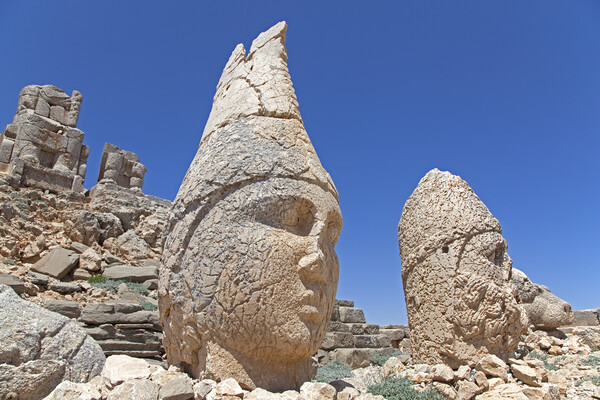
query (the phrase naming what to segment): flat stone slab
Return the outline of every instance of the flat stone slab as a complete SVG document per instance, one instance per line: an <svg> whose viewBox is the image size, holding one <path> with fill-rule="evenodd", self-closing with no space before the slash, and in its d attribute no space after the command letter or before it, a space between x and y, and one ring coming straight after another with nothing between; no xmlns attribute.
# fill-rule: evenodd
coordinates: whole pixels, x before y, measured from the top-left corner
<svg viewBox="0 0 600 400"><path fill-rule="evenodd" d="M325 350L330 350L338 348L348 348L354 346L354 337L351 333L347 332L327 332L320 347Z"/></svg>
<svg viewBox="0 0 600 400"><path fill-rule="evenodd" d="M64 283L61 282L57 283L52 283L47 287L51 290L62 294L68 294L77 292L81 292L83 290L79 284L75 283Z"/></svg>
<svg viewBox="0 0 600 400"><path fill-rule="evenodd" d="M143 311L140 304L119 302L107 302L88 305L82 311L79 321L91 325L114 324L142 324L151 323L155 330L161 330L158 320L158 311Z"/></svg>
<svg viewBox="0 0 600 400"><path fill-rule="evenodd" d="M355 341L355 348L378 348L389 347L391 346L391 342L388 336L384 335L359 335L354 337Z"/></svg>
<svg viewBox="0 0 600 400"><path fill-rule="evenodd" d="M103 274L107 279L118 280L125 280L133 282L142 283L148 280L158 279L158 268L154 266L141 267L137 267L125 265L119 265L106 268Z"/></svg>
<svg viewBox="0 0 600 400"><path fill-rule="evenodd" d="M70 318L77 318L81 315L81 310L79 304L73 301L59 300L49 300L45 303L44 308L45 308Z"/></svg>
<svg viewBox="0 0 600 400"><path fill-rule="evenodd" d="M22 294L25 290L25 286L23 282L21 279L14 275L10 274L0 274L0 285L6 285L10 287L18 294Z"/></svg>
<svg viewBox="0 0 600 400"><path fill-rule="evenodd" d="M60 280L66 276L79 262L79 255L74 251L65 249L61 247L57 247L44 256L31 267L31 270L53 277Z"/></svg>

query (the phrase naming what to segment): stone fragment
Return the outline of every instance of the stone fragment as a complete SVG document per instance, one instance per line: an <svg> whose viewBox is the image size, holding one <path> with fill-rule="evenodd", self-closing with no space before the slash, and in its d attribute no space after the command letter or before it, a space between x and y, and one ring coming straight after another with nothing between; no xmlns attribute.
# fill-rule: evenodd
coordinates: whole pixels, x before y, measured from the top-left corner
<svg viewBox="0 0 600 400"><path fill-rule="evenodd" d="M226 396L224 395L235 396L242 396L244 392L237 381L233 378L228 378L216 384L216 394L220 396Z"/></svg>
<svg viewBox="0 0 600 400"><path fill-rule="evenodd" d="M159 394L159 399L164 400L188 400L194 398L194 392L191 381L187 376L182 376L168 381L161 386Z"/></svg>
<svg viewBox="0 0 600 400"><path fill-rule="evenodd" d="M300 389L300 400L336 400L336 391L334 387L328 384L319 382L305 382Z"/></svg>
<svg viewBox="0 0 600 400"><path fill-rule="evenodd" d="M158 269L155 267L137 267L125 265L116 265L118 266L107 267L102 274L108 279L117 280L124 280L134 282L142 283L149 280L158 278Z"/></svg>
<svg viewBox="0 0 600 400"><path fill-rule="evenodd" d="M454 376L454 381L464 380L469 379L469 378L471 374L471 368L467 365L462 365L455 371Z"/></svg>
<svg viewBox="0 0 600 400"><path fill-rule="evenodd" d="M100 270L101 268L102 257L92 248L87 248L80 256L79 263L79 267L88 271L95 272Z"/></svg>
<svg viewBox="0 0 600 400"><path fill-rule="evenodd" d="M124 232L122 224L119 218L112 213L108 213L85 211L81 211L72 216L73 220L72 225L68 227L67 232L71 239L83 243L83 245L76 245L75 251L82 253L86 250L83 246L91 246L96 243L102 245L107 239L120 237Z"/></svg>
<svg viewBox="0 0 600 400"><path fill-rule="evenodd" d="M77 268L73 270L72 276L74 280L83 280L87 281L92 275L90 272L84 269L80 268Z"/></svg>
<svg viewBox="0 0 600 400"><path fill-rule="evenodd" d="M107 358L101 376L110 383L112 387L119 385L124 382L130 380L139 380L149 378L152 373L156 371L159 367L151 365L146 361L138 358L134 358L126 355L112 355Z"/></svg>
<svg viewBox="0 0 600 400"><path fill-rule="evenodd" d="M514 383L510 383L508 384L499 385L495 388L477 396L477 400L530 400L523 392L522 388L518 385Z"/></svg>
<svg viewBox="0 0 600 400"><path fill-rule="evenodd" d="M54 283L50 283L48 286L49 289L56 292L63 294L69 294L73 293L80 292L83 290L81 286L79 284L75 283L56 282Z"/></svg>
<svg viewBox="0 0 600 400"><path fill-rule="evenodd" d="M358 335L354 337L354 347L359 348L377 348L388 347L391 345L391 341L387 335Z"/></svg>
<svg viewBox="0 0 600 400"><path fill-rule="evenodd" d="M159 390L159 386L151 381L139 379L132 379L126 381L118 386L110 392L107 397L107 400L138 400L143 399L154 400L158 398Z"/></svg>
<svg viewBox="0 0 600 400"><path fill-rule="evenodd" d="M91 304L83 308L79 321L91 325L114 324L149 324L160 329L158 321L157 312L153 311L144 311L139 304L135 303L116 301L106 301L108 302Z"/></svg>
<svg viewBox="0 0 600 400"><path fill-rule="evenodd" d="M85 244L74 241L69 245L69 249L75 251L75 252L80 254L87 250L90 247L86 245Z"/></svg>
<svg viewBox="0 0 600 400"><path fill-rule="evenodd" d="M511 366L511 370L514 376L521 381L527 385L534 386L541 386L541 376L538 376L535 369L530 367L526 365L512 364Z"/></svg>
<svg viewBox="0 0 600 400"><path fill-rule="evenodd" d="M475 368L489 376L501 378L506 383L508 379L508 367L504 361L494 355L489 355L484 357L476 364Z"/></svg>
<svg viewBox="0 0 600 400"><path fill-rule="evenodd" d="M559 389L555 385L543 384L538 387L527 387L523 388L523 394L530 400L561 400Z"/></svg>
<svg viewBox="0 0 600 400"><path fill-rule="evenodd" d="M444 383L438 382L433 382L432 386L434 390L441 394L446 398L452 400L456 400L458 397L458 392L450 385Z"/></svg>
<svg viewBox="0 0 600 400"><path fill-rule="evenodd" d="M16 398L31 399L41 399L49 394L61 381L68 380L77 383L87 381L101 372L105 359L103 352L96 342L83 331L76 323L65 317L22 299L11 288L0 284L0 398L9 398L9 393L14 393Z"/></svg>
<svg viewBox="0 0 600 400"><path fill-rule="evenodd" d="M401 372L405 369L405 365L399 358L395 357L390 357L384 364L381 372L382 376L386 378L395 377L399 376Z"/></svg>
<svg viewBox="0 0 600 400"><path fill-rule="evenodd" d="M128 260L139 260L147 258L149 255L149 248L148 243L138 236L134 230L129 230L115 239L110 239L111 246L109 248L113 249L117 253L124 258ZM107 248L108 240L104 244Z"/></svg>
<svg viewBox="0 0 600 400"><path fill-rule="evenodd" d="M199 398L200 400L204 400L208 394L216 388L216 382L212 380L208 379L204 379L199 381L193 385L194 394L195 398Z"/></svg>
<svg viewBox="0 0 600 400"><path fill-rule="evenodd" d="M506 360L517 348L520 336L527 329L527 320L523 308L516 302L510 280L512 262L506 252L506 242L502 236L500 224L469 186L460 177L434 169L423 178L405 204L399 226L399 242L402 261L402 276L415 362L442 363L454 368L472 361L476 361L488 354L494 354Z"/></svg>
<svg viewBox="0 0 600 400"><path fill-rule="evenodd" d="M451 368L446 365L442 364L437 364L432 367L430 371L431 379L435 381L442 382L449 382L453 381L454 377L454 372Z"/></svg>
<svg viewBox="0 0 600 400"><path fill-rule="evenodd" d="M321 165L303 124L286 63L285 35L287 26L282 21L256 38L247 54L242 44L235 48L222 74L200 145L173 204L165 234L165 242L158 294L160 317L164 332L164 345L169 363L185 365L187 371L196 377L203 372L217 380L233 376L245 389L260 387L273 392L299 388L313 373L311 356L316 353L323 338L332 313L339 269L334 249L342 224L338 195L330 176Z"/></svg>
<svg viewBox="0 0 600 400"><path fill-rule="evenodd" d="M79 255L73 251L65 249L61 247L56 247L43 257L31 267L32 270L58 279L64 278L79 262Z"/></svg>
<svg viewBox="0 0 600 400"><path fill-rule="evenodd" d="M470 400L474 399L476 395L481 392L478 385L472 382L464 380L462 380L457 383L458 388L457 393L458 394L457 399L462 400Z"/></svg>
<svg viewBox="0 0 600 400"><path fill-rule="evenodd" d="M33 284L40 286L47 286L49 281L49 279L47 275L42 274L31 271L28 271L27 275L30 279Z"/></svg>
<svg viewBox="0 0 600 400"><path fill-rule="evenodd" d="M14 275L10 274L0 274L0 285L5 285L13 289L17 294L21 294L25 292L25 285L22 280L18 277Z"/></svg>
<svg viewBox="0 0 600 400"><path fill-rule="evenodd" d="M572 330L573 335L580 337L583 343L588 346L592 349L600 349L600 327L577 327Z"/></svg>
<svg viewBox="0 0 600 400"><path fill-rule="evenodd" d="M97 389L89 384L81 383L75 383L68 381L63 381L43 400L102 400L102 393Z"/></svg>
<svg viewBox="0 0 600 400"><path fill-rule="evenodd" d="M571 324L574 319L573 313L569 304L563 300L551 293L549 289L545 286L532 283L530 279L520 269L512 268L511 280L516 286L518 295L517 299L524 308L527 313L529 323L535 326L535 328L548 330Z"/></svg>
<svg viewBox="0 0 600 400"><path fill-rule="evenodd" d="M480 389L481 392L487 391L489 389L490 385L489 381L484 373L480 371L477 371L473 377L473 381L477 384Z"/></svg>
<svg viewBox="0 0 600 400"><path fill-rule="evenodd" d="M65 316L69 318L77 318L81 315L81 310L79 304L73 301L59 300L49 300L43 305L46 309L57 313Z"/></svg>
<svg viewBox="0 0 600 400"><path fill-rule="evenodd" d="M244 400L281 400L281 398L279 394L277 394L273 393L261 388L257 388L244 395ZM338 400L339 400L339 396L338 395Z"/></svg>
<svg viewBox="0 0 600 400"><path fill-rule="evenodd" d="M143 282L144 287L145 287L149 290L156 290L158 287L158 279L150 279Z"/></svg>

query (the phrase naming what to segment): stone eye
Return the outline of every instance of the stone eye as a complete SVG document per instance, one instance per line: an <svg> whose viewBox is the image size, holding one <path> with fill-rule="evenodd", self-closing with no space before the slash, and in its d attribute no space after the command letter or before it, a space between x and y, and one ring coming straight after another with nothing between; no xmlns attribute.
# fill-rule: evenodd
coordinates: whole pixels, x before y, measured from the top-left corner
<svg viewBox="0 0 600 400"><path fill-rule="evenodd" d="M287 231L300 236L307 236L311 231L315 221L314 204L307 199L294 197L275 197L267 199L262 199L261 203L258 207L258 211L255 215L255 219L262 224Z"/></svg>

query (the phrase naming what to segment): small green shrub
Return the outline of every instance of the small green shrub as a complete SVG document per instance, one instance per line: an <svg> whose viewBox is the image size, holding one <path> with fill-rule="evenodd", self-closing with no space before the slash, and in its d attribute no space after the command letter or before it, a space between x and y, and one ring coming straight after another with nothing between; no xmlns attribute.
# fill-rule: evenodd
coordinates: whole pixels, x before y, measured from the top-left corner
<svg viewBox="0 0 600 400"><path fill-rule="evenodd" d="M157 305L154 304L150 302L144 301L143 301L139 303L142 307L144 310L151 311L155 311L158 309Z"/></svg>
<svg viewBox="0 0 600 400"><path fill-rule="evenodd" d="M334 361L324 365L324 366L318 368L317 373L314 380L318 382L322 382L327 383L340 379L352 377L352 371L350 367L344 364Z"/></svg>
<svg viewBox="0 0 600 400"><path fill-rule="evenodd" d="M594 377L586 377L582 378L576 382L576 386L581 386L584 382L589 381L593 383L595 385L600 387L600 377L596 376L592 376Z"/></svg>
<svg viewBox="0 0 600 400"><path fill-rule="evenodd" d="M10 265L14 265L17 263L14 260L10 259L3 259L2 262L3 264Z"/></svg>
<svg viewBox="0 0 600 400"><path fill-rule="evenodd" d="M380 353L377 353L372 356L370 360L372 364L380 366L383 366L387 361L389 359L392 357L396 357L404 354L400 351L396 351L388 355Z"/></svg>
<svg viewBox="0 0 600 400"><path fill-rule="evenodd" d="M98 283L104 283L106 282L106 278L101 274L95 274L97 275L93 275L88 278L87 282L91 284Z"/></svg>
<svg viewBox="0 0 600 400"><path fill-rule="evenodd" d="M402 378L393 378L387 379L380 383L373 385L368 388L368 392L374 395L382 395L387 400L444 400L443 396L435 390L427 389L423 392L412 389L413 382L406 378L400 377Z"/></svg>
<svg viewBox="0 0 600 400"><path fill-rule="evenodd" d="M581 361L581 364L585 366L600 366L600 357L599 357L591 355L589 357Z"/></svg>
<svg viewBox="0 0 600 400"><path fill-rule="evenodd" d="M108 279L106 279L102 282L90 282L91 286L98 288L105 289L110 291L116 293L119 285L125 281L116 281Z"/></svg>
<svg viewBox="0 0 600 400"><path fill-rule="evenodd" d="M38 209L45 211L48 209L48 204L41 200L34 200L33 203Z"/></svg>

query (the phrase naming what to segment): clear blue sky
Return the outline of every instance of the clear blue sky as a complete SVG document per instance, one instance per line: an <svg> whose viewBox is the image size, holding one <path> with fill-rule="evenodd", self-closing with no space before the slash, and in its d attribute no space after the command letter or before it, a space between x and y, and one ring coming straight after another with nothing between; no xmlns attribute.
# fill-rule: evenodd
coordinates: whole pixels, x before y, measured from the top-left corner
<svg viewBox="0 0 600 400"><path fill-rule="evenodd" d="M407 323L396 229L404 203L426 171L436 167L462 176L501 222L515 266L572 304L575 309L600 307L600 1L391 1L387 2L265 1L51 1L1 0L0 7L0 125L9 124L15 112L20 89L27 84L53 84L68 92L79 89L84 97L78 127L86 133L84 143L91 147L85 186L90 189L96 182L102 148L106 141L138 154L148 169L143 192L172 200L196 151L221 71L235 45L243 41L248 49L253 38L280 20L287 20L289 67L306 127L321 160L339 189L344 228L337 247L340 263L338 298L354 300L373 324Z"/></svg>

